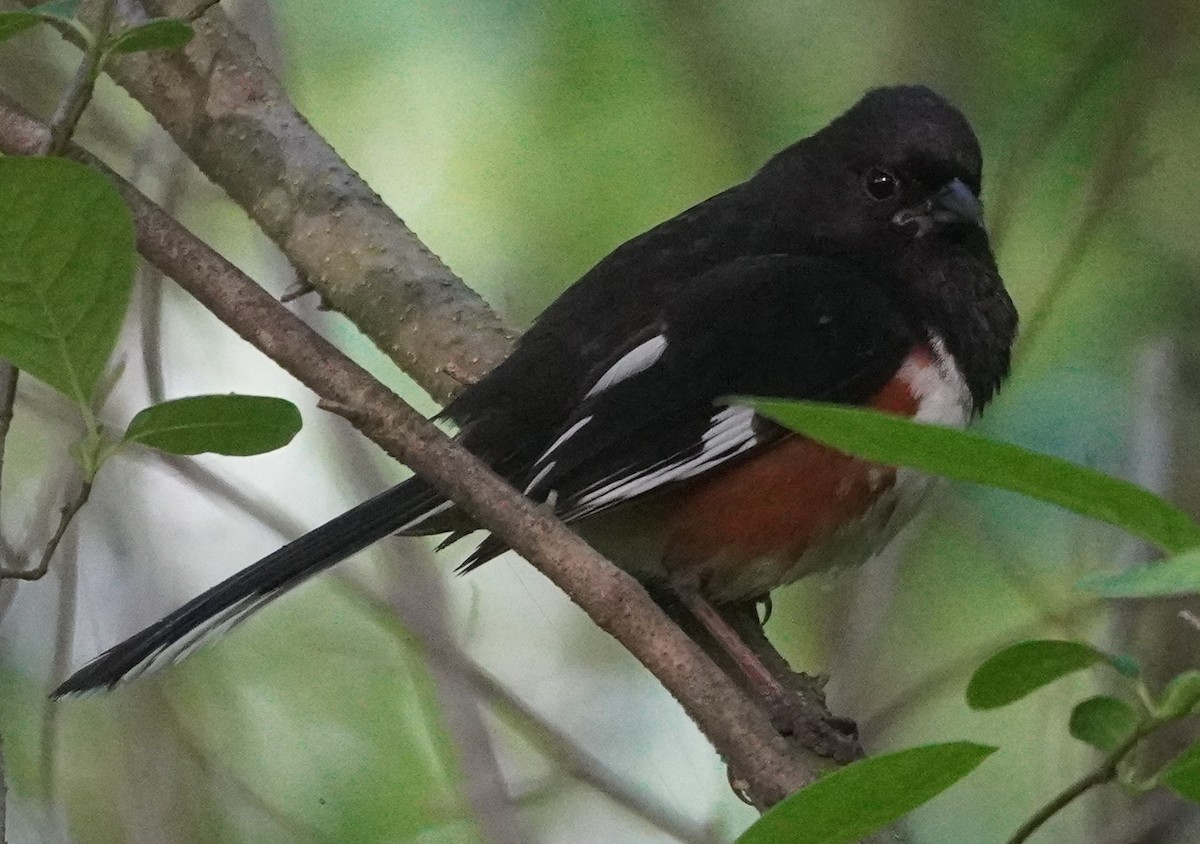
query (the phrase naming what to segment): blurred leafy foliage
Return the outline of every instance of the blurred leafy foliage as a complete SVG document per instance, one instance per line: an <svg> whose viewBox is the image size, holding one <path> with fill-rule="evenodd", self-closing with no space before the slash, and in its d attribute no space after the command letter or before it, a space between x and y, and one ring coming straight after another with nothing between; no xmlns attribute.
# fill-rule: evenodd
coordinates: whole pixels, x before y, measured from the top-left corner
<svg viewBox="0 0 1200 844"><path fill-rule="evenodd" d="M1166 336L1196 350L1200 146L1200 65L1194 4L1019 0L813 3L767 2L479 2L432 4L362 0L340 4L293 0L276 6L291 87L305 113L440 255L516 320L526 320L618 242L743 177L773 151L822 124L874 84L924 80L961 104L981 134L986 156L985 194L1003 273L1028 324L1049 291L1057 291L1034 337L1024 341L1014 376L981 425L986 433L1114 474L1127 469L1132 417L1147 400L1135 366L1146 340ZM100 699L60 708L56 786L44 781L41 688L49 608L8 611L13 640L0 681L0 715L14 800L65 804L75 841L124 841L143 823L183 841L467 841L481 838L463 802L462 773L421 658L368 624L354 603L319 587L286 602L175 674L122 692L119 707ZM1002 642L1039 635L1100 641L1109 629L1099 603L1074 591L1076 579L1128 551L1118 534L997 491L963 488L943 497L925 526L912 534L894 585L870 580L855 593L850 576L804 583L778 594L770 632L801 665L830 670L834 708L860 718L873 750L962 736L1005 745L981 770L916 815L909 830L918 844L995 840L1040 799L1074 777L1093 753L1046 714L1107 689L1090 671L1066 676L1043 692L995 713L973 714L961 702L969 671ZM646 790L736 833L752 818L727 795L716 760L682 751L692 728L590 629L512 565L499 561L451 589L452 611L474 651ZM170 501L132 528L108 518L90 554L167 564L130 581L133 562L121 564L123 590L162 582L179 598L203 580L167 566L252 557L244 534L220 528L235 518L204 503ZM531 824L546 841L665 840L537 763L510 737L502 735ZM201 193L183 214L218 246L281 288L288 279L219 196ZM226 350L211 333L173 358L191 392L229 388ZM110 589L82 602L81 624L110 603L117 622L98 626L106 644L166 608L171 599L140 600ZM256 459L249 475L279 473L281 498L302 509L319 488L354 485ZM15 432L9 486L32 490L47 442L33 425ZM872 612L879 628L863 647L841 632L859 602L881 589L896 596ZM133 170L137 146L109 122L84 125L94 143ZM1063 842L1096 840L1090 806L1062 817L1048 833ZM1196 470L1179 454L1172 498L1200 502ZM170 326L184 336L206 318L178 302ZM1163 781L1182 792L1195 762L1183 758ZM122 98L104 95L120 126L140 125ZM143 481L111 480L132 507ZM1139 652L1148 675L1171 655ZM1170 394L1166 412L1188 409L1186 394ZM157 545L142 538L152 522L166 534ZM0 46L20 50L24 32Z"/></svg>

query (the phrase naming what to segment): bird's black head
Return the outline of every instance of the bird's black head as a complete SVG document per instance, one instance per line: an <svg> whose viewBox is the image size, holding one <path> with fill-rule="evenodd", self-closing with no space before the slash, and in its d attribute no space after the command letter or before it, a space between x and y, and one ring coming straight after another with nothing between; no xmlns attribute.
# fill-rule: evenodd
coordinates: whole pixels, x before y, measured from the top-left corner
<svg viewBox="0 0 1200 844"><path fill-rule="evenodd" d="M980 199L982 158L979 142L963 114L939 95L922 86L899 86L870 90L859 102L823 129L774 156L745 186L747 199L772 228L780 251L820 252L866 265L870 276L895 292L897 304L912 316L914 322L942 336L967 373L978 407L988 400L1006 371L1017 316L997 271L984 226Z"/></svg>
<svg viewBox="0 0 1200 844"><path fill-rule="evenodd" d="M915 240L932 235L985 243L980 202L982 156L979 143L962 113L930 89L920 86L899 86L872 90L844 114L817 133L778 154L751 181L771 204L775 224L785 231L792 228L804 248L854 255L895 256Z"/></svg>

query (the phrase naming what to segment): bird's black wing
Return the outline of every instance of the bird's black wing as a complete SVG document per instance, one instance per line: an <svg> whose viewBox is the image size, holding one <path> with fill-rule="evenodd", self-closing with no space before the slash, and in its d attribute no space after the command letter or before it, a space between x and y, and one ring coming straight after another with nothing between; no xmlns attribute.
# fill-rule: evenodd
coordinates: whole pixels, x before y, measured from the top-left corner
<svg viewBox="0 0 1200 844"><path fill-rule="evenodd" d="M747 407L721 405L722 396L752 395L864 404L894 376L914 344L922 339L891 302L883 279L868 279L860 269L840 261L767 254L729 261L706 273L591 374L587 393L521 478L520 485L534 500L553 500L556 511L567 520L580 519L711 471L782 436L780 429L761 420ZM504 548L496 541L487 541L463 566L470 569Z"/></svg>

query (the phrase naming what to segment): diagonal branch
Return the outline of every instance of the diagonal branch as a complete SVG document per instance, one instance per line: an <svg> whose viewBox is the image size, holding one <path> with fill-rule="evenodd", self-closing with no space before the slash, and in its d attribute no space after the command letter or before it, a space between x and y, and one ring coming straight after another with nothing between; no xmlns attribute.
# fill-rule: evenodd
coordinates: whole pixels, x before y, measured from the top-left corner
<svg viewBox="0 0 1200 844"><path fill-rule="evenodd" d="M754 804L765 808L812 781L831 764L811 752L789 744L773 727L768 717L663 612L634 578L612 565L544 509L529 501L249 279L88 153L74 146L67 154L109 174L134 214L139 251L230 327L350 419L357 428L395 458L411 467L551 579L603 629L619 641L660 680L724 757L738 779L746 783ZM0 101L0 150L9 154L31 154L43 140L46 128Z"/></svg>
<svg viewBox="0 0 1200 844"><path fill-rule="evenodd" d="M198 167L240 205L287 256L302 278L332 307L341 312L436 399L443 402L507 357L514 337L489 306L424 245L296 110L280 83L259 58L252 43L217 6L193 22L196 36L184 51L148 51L111 58L105 69L156 118ZM186 16L197 8L196 0L153 1L143 5L154 16ZM148 16L129 17L135 3L123 2L124 24L142 23ZM27 7L39 0L18 0Z"/></svg>

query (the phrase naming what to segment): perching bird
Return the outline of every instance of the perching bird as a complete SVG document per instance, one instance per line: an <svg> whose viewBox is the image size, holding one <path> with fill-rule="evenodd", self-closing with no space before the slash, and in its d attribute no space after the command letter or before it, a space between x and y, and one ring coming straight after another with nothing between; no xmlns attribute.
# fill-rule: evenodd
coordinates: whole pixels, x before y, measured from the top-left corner
<svg viewBox="0 0 1200 844"><path fill-rule="evenodd" d="M989 403L1007 372L1018 317L998 273L981 217L981 147L962 113L926 87L904 86L872 90L840 118L771 158L754 176L619 246L551 304L522 338L512 356L449 405L443 415L460 426L459 441L532 499L543 502L640 579L713 604L755 598L818 569L861 562L881 548L910 516L926 485L921 477L851 458L785 430L722 397L748 394L868 406L942 424L964 426ZM92 661L57 688L55 696L112 686L154 665L177 659L216 629L224 629L301 582L389 534L463 536L473 528L465 516L420 478L411 478L341 515L240 572ZM505 549L487 537L462 566L471 570Z"/></svg>

